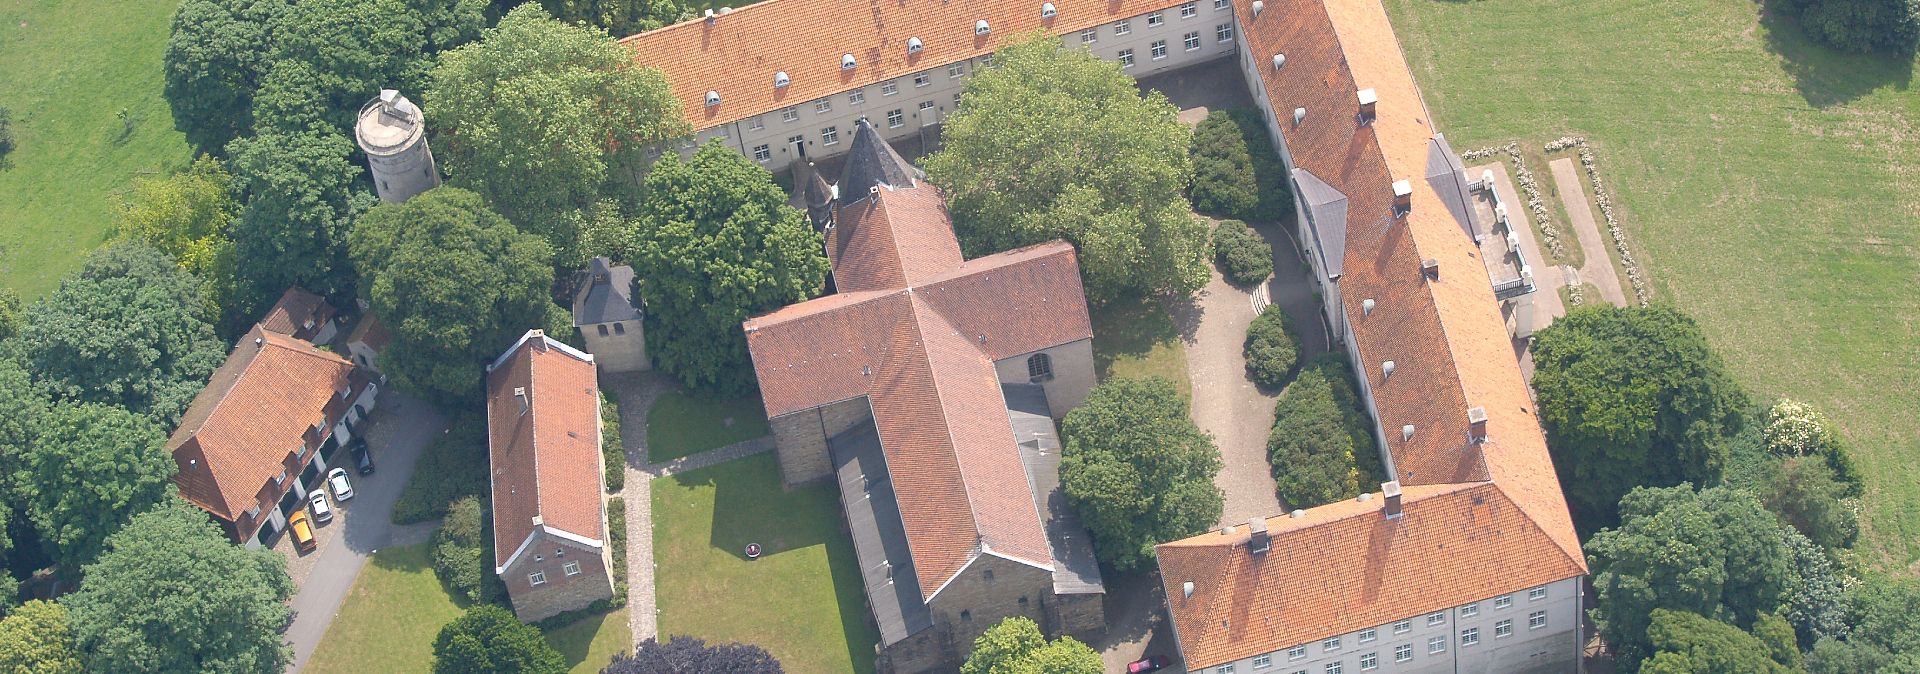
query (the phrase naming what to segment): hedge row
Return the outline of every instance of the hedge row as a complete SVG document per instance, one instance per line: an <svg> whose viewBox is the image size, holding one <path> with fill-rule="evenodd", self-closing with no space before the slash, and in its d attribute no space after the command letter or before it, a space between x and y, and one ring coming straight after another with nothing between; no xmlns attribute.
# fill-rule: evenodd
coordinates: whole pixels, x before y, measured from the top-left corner
<svg viewBox="0 0 1920 674"><path fill-rule="evenodd" d="M1228 219L1220 222L1215 228L1213 238L1216 259L1225 278L1231 283L1242 286L1258 283L1267 279L1273 273L1274 265L1271 249L1264 239L1243 221Z"/></svg>

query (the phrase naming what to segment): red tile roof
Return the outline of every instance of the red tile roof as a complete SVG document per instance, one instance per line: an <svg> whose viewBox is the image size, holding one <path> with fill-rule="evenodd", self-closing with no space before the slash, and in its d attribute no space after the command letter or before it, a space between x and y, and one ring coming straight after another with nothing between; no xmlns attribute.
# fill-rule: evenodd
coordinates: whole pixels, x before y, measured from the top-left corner
<svg viewBox="0 0 1920 674"><path fill-rule="evenodd" d="M532 329L488 368L487 418L496 564L503 570L537 529L575 539L587 545L601 545L604 539L603 501L604 479L596 369L591 357Z"/></svg>
<svg viewBox="0 0 1920 674"><path fill-rule="evenodd" d="M1052 0L1058 15L1042 19L1041 0L882 0L869 4L851 4L837 0L772 0L733 10L710 21L696 19L625 38L622 42L635 50L636 63L662 70L695 130L701 130L860 87L992 53L1009 40L1037 29L1060 35L1182 4L1177 0ZM919 38L925 47L917 55L906 52L909 38ZM723 101L717 106L705 106L705 93L717 90ZM779 89L774 86L775 72L787 72L791 83ZM857 65L853 70L841 69L842 54L853 54ZM977 37L975 29L977 20L987 20L991 34Z"/></svg>
<svg viewBox="0 0 1920 674"><path fill-rule="evenodd" d="M337 312L324 298L296 287L289 287L260 321L260 325L270 331L310 341L329 320L333 319Z"/></svg>
<svg viewBox="0 0 1920 674"><path fill-rule="evenodd" d="M938 191L925 186L886 190L838 210L835 277L842 292L752 318L744 324L768 415L774 417L864 395L869 398L923 596L929 598L983 550L1050 569L1053 562L1042 521L1021 463L993 361L1092 337L1074 251L1069 244L1057 241L963 262ZM880 232L848 232L859 228L879 228Z"/></svg>
<svg viewBox="0 0 1920 674"><path fill-rule="evenodd" d="M264 512L282 492L271 488L271 481L290 467L295 474L305 458L324 440L346 405L338 393L353 387L351 362L300 340L256 325L237 345L189 407L167 445L179 468L174 478L183 496L224 520L235 523L237 533L243 540L257 528L258 520L245 514L258 504Z"/></svg>
<svg viewBox="0 0 1920 674"><path fill-rule="evenodd" d="M1160 564L1180 645L1190 668L1210 666L1509 591L1584 574L1587 570L1530 396L1474 242L1465 236L1424 176L1429 143L1435 132L1380 0L1329 0L1269 7L1257 18L1245 0L1234 2L1243 44L1255 63L1295 167L1308 171L1349 197L1341 294L1395 472L1409 499L1405 518L1388 522L1378 502L1332 504L1309 510L1304 520L1274 519L1275 552L1256 562L1229 536L1209 534L1160 546ZM1394 214L1392 183L1404 179L1413 187L1410 213ZM1482 407L1488 416L1485 441L1469 442L1468 409ZM1378 99L1372 124L1359 124L1358 90L1372 88ZM1439 279L1429 281L1420 269L1426 259L1439 263ZM1194 599L1180 600L1181 584L1196 583ZM1278 70L1268 65L1276 53L1286 57ZM1294 108L1306 108L1303 122L1292 122ZM1382 371L1385 360L1397 365L1390 379ZM1283 568L1314 568L1314 573L1282 573ZM1376 302L1370 315L1360 309L1365 300Z"/></svg>

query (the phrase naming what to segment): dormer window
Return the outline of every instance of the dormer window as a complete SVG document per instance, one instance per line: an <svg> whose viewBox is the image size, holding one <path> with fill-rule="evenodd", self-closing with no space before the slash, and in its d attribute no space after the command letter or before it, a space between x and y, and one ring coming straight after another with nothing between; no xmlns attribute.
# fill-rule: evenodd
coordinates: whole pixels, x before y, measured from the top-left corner
<svg viewBox="0 0 1920 674"><path fill-rule="evenodd" d="M986 20L982 19L977 21L975 27L975 32L977 36L984 36L990 34L991 30L989 24Z"/></svg>
<svg viewBox="0 0 1920 674"><path fill-rule="evenodd" d="M719 105L721 102L721 96L716 90L708 90L705 95L705 105L708 107L713 107Z"/></svg>
<svg viewBox="0 0 1920 674"><path fill-rule="evenodd" d="M856 68L857 64L855 56L850 53L844 53L841 58L841 68L844 70L850 70Z"/></svg>
<svg viewBox="0 0 1920 674"><path fill-rule="evenodd" d="M785 71L780 71L775 73L773 81L775 88L784 88L790 84L790 77Z"/></svg>
<svg viewBox="0 0 1920 674"><path fill-rule="evenodd" d="M1049 19L1055 17L1057 14L1057 7L1051 2L1047 2L1042 4L1041 13L1042 19Z"/></svg>
<svg viewBox="0 0 1920 674"><path fill-rule="evenodd" d="M910 54L919 54L923 49L923 43L921 39L917 37L910 37L907 42L907 52Z"/></svg>

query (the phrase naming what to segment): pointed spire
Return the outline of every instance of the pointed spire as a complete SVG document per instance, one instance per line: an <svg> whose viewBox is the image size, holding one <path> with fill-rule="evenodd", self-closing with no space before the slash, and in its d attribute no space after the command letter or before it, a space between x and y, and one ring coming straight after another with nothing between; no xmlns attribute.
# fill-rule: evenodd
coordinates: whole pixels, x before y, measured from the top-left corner
<svg viewBox="0 0 1920 674"><path fill-rule="evenodd" d="M899 155L881 136L868 120L863 118L857 121L841 179L838 184L840 204L849 204L866 197L874 186L912 189L925 175Z"/></svg>
<svg viewBox="0 0 1920 674"><path fill-rule="evenodd" d="M793 164L794 187L789 202L792 207L806 212L812 225L818 230L823 229L831 220L831 208L834 195L833 190L821 175L811 160Z"/></svg>

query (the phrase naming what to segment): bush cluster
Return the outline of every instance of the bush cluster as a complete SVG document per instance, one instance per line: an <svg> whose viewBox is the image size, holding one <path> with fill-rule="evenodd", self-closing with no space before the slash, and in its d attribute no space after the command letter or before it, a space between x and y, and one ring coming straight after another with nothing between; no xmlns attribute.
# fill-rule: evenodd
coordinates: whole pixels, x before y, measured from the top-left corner
<svg viewBox="0 0 1920 674"><path fill-rule="evenodd" d="M601 395L600 410L602 426L602 444L601 449L603 454L605 487L608 493L613 493L623 490L626 464L619 409L611 396L603 389Z"/></svg>
<svg viewBox="0 0 1920 674"><path fill-rule="evenodd" d="M1273 273L1274 264L1271 248L1256 232L1243 221L1230 219L1221 221L1215 228L1213 238L1216 261L1226 279L1236 285L1244 286L1262 282Z"/></svg>
<svg viewBox="0 0 1920 674"><path fill-rule="evenodd" d="M1310 507L1355 495L1387 479L1368 416L1362 412L1349 369L1341 355L1329 351L1308 360L1276 404L1276 417L1267 446L1279 498L1290 508Z"/></svg>
<svg viewBox="0 0 1920 674"><path fill-rule="evenodd" d="M448 431L425 450L408 482L396 502L391 519L396 524L410 524L429 520L442 516L454 501L464 496L483 496L489 488L486 421L476 413L469 413L453 420Z"/></svg>
<svg viewBox="0 0 1920 674"><path fill-rule="evenodd" d="M1298 362L1298 340L1292 328L1290 318L1280 306L1270 304L1249 326L1243 349L1250 378L1261 387L1275 389L1285 385Z"/></svg>
<svg viewBox="0 0 1920 674"><path fill-rule="evenodd" d="M10 110L4 107L0 107L0 170L11 166L7 157L16 147L16 141L11 126L11 115Z"/></svg>
<svg viewBox="0 0 1920 674"><path fill-rule="evenodd" d="M435 574L451 593L473 603L489 602L504 599L506 590L492 571L490 519L485 502L474 496L463 496L451 504L439 530L433 536L431 554Z"/></svg>
<svg viewBox="0 0 1920 674"><path fill-rule="evenodd" d="M1196 211L1245 220L1271 221L1281 219L1293 206L1289 180L1259 113L1248 108L1213 112L1195 128L1189 152L1195 167L1188 197Z"/></svg>

